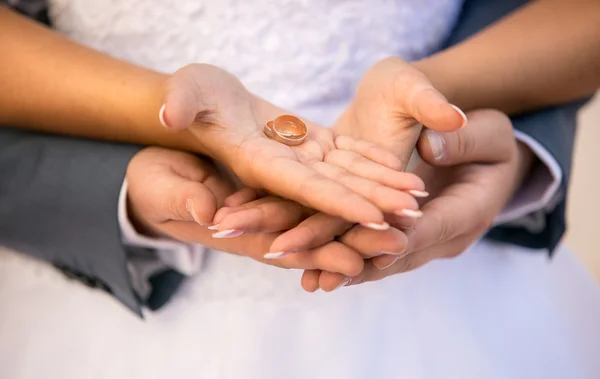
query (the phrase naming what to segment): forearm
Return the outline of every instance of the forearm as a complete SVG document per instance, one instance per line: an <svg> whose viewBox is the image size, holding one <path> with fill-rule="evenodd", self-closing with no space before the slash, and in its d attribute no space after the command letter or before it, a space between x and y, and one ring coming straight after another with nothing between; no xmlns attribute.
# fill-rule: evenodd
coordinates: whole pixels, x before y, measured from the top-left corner
<svg viewBox="0 0 600 379"><path fill-rule="evenodd" d="M428 75L435 86L445 94L451 102L466 110L487 107L492 107L511 114L567 102L592 94L600 84L600 1L595 0L540 0L525 6L461 43L421 61L416 62L416 66Z"/></svg>
<svg viewBox="0 0 600 379"><path fill-rule="evenodd" d="M0 24L2 28L0 42L3 52L0 57L0 81L1 85L0 100L0 125L8 125L19 128L99 139L154 145L197 151L200 147L193 142L197 140L186 132L172 133L161 126L157 115L161 105L162 87L167 76L138 67L76 44L44 27L26 19L0 5Z"/></svg>

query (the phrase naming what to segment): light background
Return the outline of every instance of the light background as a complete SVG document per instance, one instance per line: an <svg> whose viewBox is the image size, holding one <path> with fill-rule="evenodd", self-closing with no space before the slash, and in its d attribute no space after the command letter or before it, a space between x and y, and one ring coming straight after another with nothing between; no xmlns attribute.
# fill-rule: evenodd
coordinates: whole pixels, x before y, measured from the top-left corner
<svg viewBox="0 0 600 379"><path fill-rule="evenodd" d="M600 283L600 246L598 242L600 238L600 91L595 99L580 112L579 118L580 122L576 142L573 171L571 180L568 203L568 231L566 237L566 244L584 261Z"/></svg>

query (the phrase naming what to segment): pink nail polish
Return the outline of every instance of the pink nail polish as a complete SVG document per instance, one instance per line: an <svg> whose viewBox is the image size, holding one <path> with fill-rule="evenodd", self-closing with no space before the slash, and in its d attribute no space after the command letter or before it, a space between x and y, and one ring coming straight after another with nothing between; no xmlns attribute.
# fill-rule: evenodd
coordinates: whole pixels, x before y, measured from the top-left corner
<svg viewBox="0 0 600 379"><path fill-rule="evenodd" d="M244 231L240 229L229 229L212 234L212 237L217 239L224 238L233 238L241 235L245 232Z"/></svg>
<svg viewBox="0 0 600 379"><path fill-rule="evenodd" d="M409 190L408 193L416 197L423 198L430 196L428 195L430 194L426 191L414 190Z"/></svg>
<svg viewBox="0 0 600 379"><path fill-rule="evenodd" d="M416 210L404 209L393 213L395 213L400 216L405 216L415 218L419 218L423 216L423 212L419 210Z"/></svg>
<svg viewBox="0 0 600 379"><path fill-rule="evenodd" d="M384 231L389 229L389 225L387 222L384 222L380 223L361 223L361 225L367 228L374 230L380 231Z"/></svg>
<svg viewBox="0 0 600 379"><path fill-rule="evenodd" d="M468 121L468 119L466 115L461 109L456 106L451 104L451 105L457 112L462 118L463 119L463 123L461 124L461 128L465 127L467 125Z"/></svg>
<svg viewBox="0 0 600 379"><path fill-rule="evenodd" d="M159 120L162 126L168 129L170 129L170 126L167 124L164 116L166 108L166 104L163 104L160 109L159 112Z"/></svg>
<svg viewBox="0 0 600 379"><path fill-rule="evenodd" d="M219 228L219 224L214 224L216 225L209 226L208 229L211 230L218 230Z"/></svg>
<svg viewBox="0 0 600 379"><path fill-rule="evenodd" d="M270 253L266 253L263 257L266 259L277 259L282 258L288 255L293 254L293 252L268 252Z"/></svg>

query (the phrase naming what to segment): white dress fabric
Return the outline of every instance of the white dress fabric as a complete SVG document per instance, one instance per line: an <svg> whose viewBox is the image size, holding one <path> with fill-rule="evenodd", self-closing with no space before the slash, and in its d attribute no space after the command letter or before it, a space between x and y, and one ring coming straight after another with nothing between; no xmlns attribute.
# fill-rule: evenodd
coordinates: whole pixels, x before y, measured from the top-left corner
<svg viewBox="0 0 600 379"><path fill-rule="evenodd" d="M597 285L569 251L561 247L552 261L543 253L481 241L456 259L434 262L418 270L374 283L340 289L332 293L305 294L300 286L300 272L275 268L239 256L209 251L199 272L187 280L170 303L156 313L147 312L143 322L109 296L66 278L50 266L0 248L0 378L128 378L334 379L407 378L415 379L464 378L600 378L600 292ZM380 59L394 54L413 60L433 52L453 27L461 2L457 0L203 0L50 0L51 17L58 29L77 41L149 68L169 72L191 62L212 63L233 72L253 91L279 105L327 126L342 112L364 70Z"/></svg>

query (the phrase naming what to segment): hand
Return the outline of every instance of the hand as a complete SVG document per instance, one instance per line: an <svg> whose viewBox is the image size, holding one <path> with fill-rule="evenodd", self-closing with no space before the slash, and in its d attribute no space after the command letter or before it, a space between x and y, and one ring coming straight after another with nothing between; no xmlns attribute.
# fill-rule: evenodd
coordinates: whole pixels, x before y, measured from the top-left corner
<svg viewBox="0 0 600 379"><path fill-rule="evenodd" d="M364 271L356 277L347 278L342 275L310 270L303 275L303 286L308 290L319 288L330 290L350 280L352 285L380 279L417 268L434 259L454 257L461 253L484 233L521 183L531 166L533 155L527 147L516 143L510 121L507 117L496 111L485 110L471 113L469 126L455 133L441 134L426 131L419 142L419 151L424 160L431 165L421 162L415 171L424 178L432 193L432 199L423 206L423 217L417 221L414 228L405 232L408 237L408 249L400 256L379 256L366 262Z"/></svg>
<svg viewBox="0 0 600 379"><path fill-rule="evenodd" d="M206 227L212 223L216 212L226 201L226 197L234 192L235 188L233 179L209 161L187 153L159 148L146 148L134 156L129 165L126 176L128 185L128 213L132 222L139 232L154 236L164 236L190 243L198 243L214 249L247 256L262 262L284 268L321 269L350 276L358 275L363 269L363 259L355 250L335 241L335 237L346 230L343 221L332 222L333 217L327 216L312 220L311 224L319 233L318 241L305 243L304 252L276 260L270 260L263 257L280 234L271 232L266 228L256 228L253 234L246 234L233 238L213 238L226 236L218 233L213 237L214 232ZM236 201L235 195L229 201Z"/></svg>
<svg viewBox="0 0 600 379"><path fill-rule="evenodd" d="M399 176L397 170L402 165L394 155L373 144L348 137L337 137L332 131L307 122L309 133L307 141L293 148L264 137L262 130L266 122L286 112L253 95L232 75L216 67L205 65L190 65L179 70L168 80L165 90L164 103L160 115L163 124L175 130L179 130L195 124L190 130L197 136L202 151L216 160L223 163L248 187L263 189L313 208L350 221L378 227L385 227L383 212L399 212L418 209L418 203L405 190L424 191L424 185L418 177L407 175Z"/></svg>
<svg viewBox="0 0 600 379"><path fill-rule="evenodd" d="M369 69L362 79L352 102L335 124L334 129L337 133L372 142L387 149L400 158L405 168L419 136L422 125L430 129L442 132L454 131L467 124L467 118L462 111L448 102L432 85L426 76L412 65L399 58L389 58L379 62Z"/></svg>

